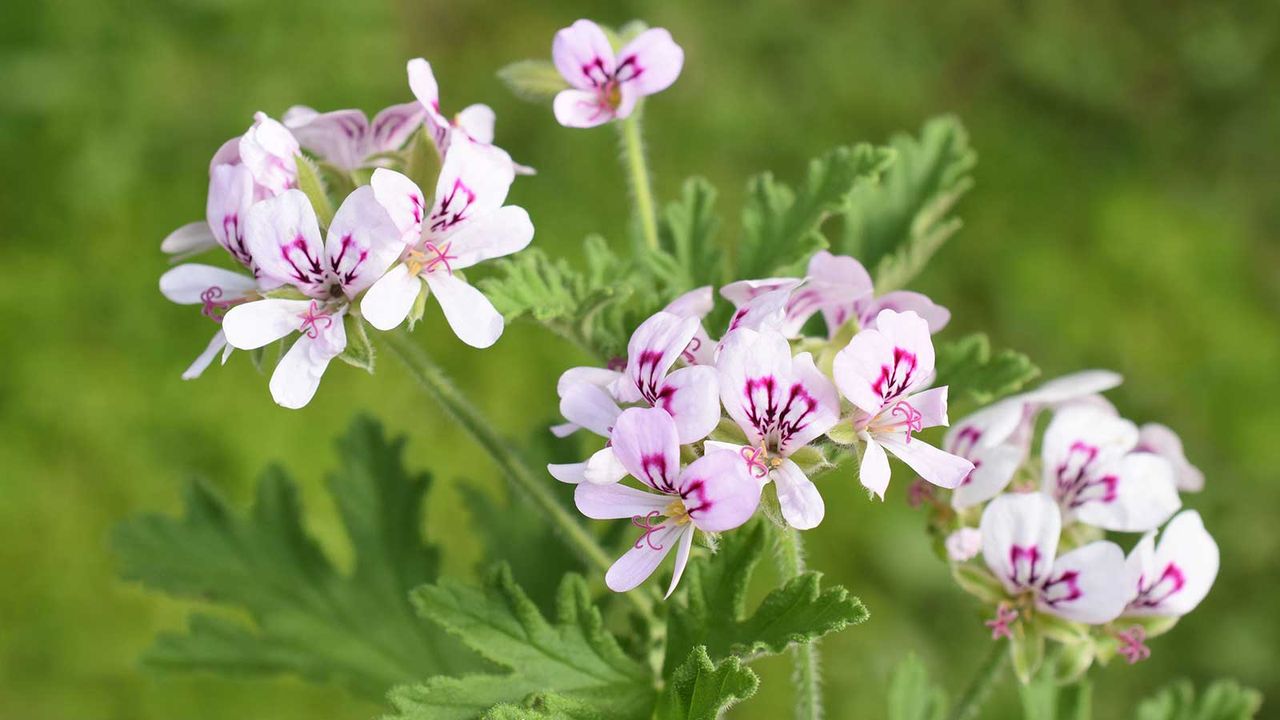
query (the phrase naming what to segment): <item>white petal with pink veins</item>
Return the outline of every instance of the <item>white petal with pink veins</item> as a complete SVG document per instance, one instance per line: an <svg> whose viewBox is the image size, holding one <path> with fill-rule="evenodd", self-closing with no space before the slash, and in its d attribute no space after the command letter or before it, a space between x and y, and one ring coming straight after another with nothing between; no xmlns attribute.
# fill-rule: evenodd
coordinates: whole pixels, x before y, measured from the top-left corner
<svg viewBox="0 0 1280 720"><path fill-rule="evenodd" d="M885 309L877 315L876 329L860 331L845 349L838 353L834 365L835 381L846 398L866 412L874 414L884 405L927 386L934 374L935 354L927 323L914 312L898 313Z"/></svg>
<svg viewBox="0 0 1280 720"><path fill-rule="evenodd" d="M721 417L720 398L715 368L703 366L680 368L667 376L658 394L656 406L665 409L674 419L681 444L689 444L702 440L714 430Z"/></svg>
<svg viewBox="0 0 1280 720"><path fill-rule="evenodd" d="M229 343L238 349L250 350L265 346L298 330L302 324L304 314L308 312L312 301L302 300L264 299L232 307L223 319L222 327Z"/></svg>
<svg viewBox="0 0 1280 720"><path fill-rule="evenodd" d="M460 278L451 274L438 272L429 274L426 281L441 307L450 326L459 339L470 346L481 349L489 347L502 335L505 321L485 295Z"/></svg>
<svg viewBox="0 0 1280 720"><path fill-rule="evenodd" d="M792 290L800 285L800 281L794 278L764 278L766 279L744 280L737 281L721 286L720 295L738 308L752 300L768 293L783 289Z"/></svg>
<svg viewBox="0 0 1280 720"><path fill-rule="evenodd" d="M247 214L254 201L253 179L247 168L240 165L221 164L212 168L206 208L206 222L216 241L243 265L250 266L253 260L245 238Z"/></svg>
<svg viewBox="0 0 1280 720"><path fill-rule="evenodd" d="M370 185L378 202L387 212L393 222L401 232L404 240L409 243L416 243L421 234L423 221L425 217L425 201L422 190L406 176L393 170L378 168L371 176Z"/></svg>
<svg viewBox="0 0 1280 720"><path fill-rule="evenodd" d="M680 357L695 333L699 323L695 318L684 318L665 312L658 312L643 322L633 333L628 343L626 368L623 377L619 379L612 389L615 395L623 402L637 402L643 399L653 405L669 370Z"/></svg>
<svg viewBox="0 0 1280 720"><path fill-rule="evenodd" d="M592 455L585 464L583 479L588 483L597 485L616 484L628 475L628 469L622 465L612 447L605 447Z"/></svg>
<svg viewBox="0 0 1280 720"><path fill-rule="evenodd" d="M683 65L684 53L681 47L675 43L668 30L660 28L652 28L643 32L618 52L616 74L619 82L633 84L641 95L650 95L666 89L678 78Z"/></svg>
<svg viewBox="0 0 1280 720"><path fill-rule="evenodd" d="M613 120L616 116L614 110L603 102L599 94L593 91L571 89L559 92L554 98L553 109L557 122L566 127L577 128L587 128L599 126Z"/></svg>
<svg viewBox="0 0 1280 720"><path fill-rule="evenodd" d="M346 170L353 170L361 166L366 153L369 128L368 120L362 111L350 109L319 113L309 108L294 106L284 116L284 124L290 129L300 145L336 167Z"/></svg>
<svg viewBox="0 0 1280 720"><path fill-rule="evenodd" d="M315 213L306 195L301 190L290 190L277 197L258 202L249 209L246 227L246 239L255 263L262 276L277 282L291 284L311 296L324 298L329 295L324 264L324 249Z"/></svg>
<svg viewBox="0 0 1280 720"><path fill-rule="evenodd" d="M875 494L878 498L883 499L891 477L891 473L887 455L883 447L874 439L869 437L863 437L865 444L861 460L859 472L859 478L861 485Z"/></svg>
<svg viewBox="0 0 1280 720"><path fill-rule="evenodd" d="M197 221L181 226L165 237L161 244L161 251L170 255L189 255L215 247L219 243L211 231L208 221Z"/></svg>
<svg viewBox="0 0 1280 720"><path fill-rule="evenodd" d="M680 470L679 442L674 422L664 410L653 408L630 408L619 415L610 436L614 453L619 461L633 477L664 493L676 493Z"/></svg>
<svg viewBox="0 0 1280 720"><path fill-rule="evenodd" d="M335 275L347 297L352 299L379 279L400 256L405 248L400 232L385 209L377 200L371 186L362 186L349 194L335 214L329 227L326 243L326 256L329 271Z"/></svg>
<svg viewBox="0 0 1280 720"><path fill-rule="evenodd" d="M480 216L449 237L447 253L450 257L449 266L455 269L463 269L489 259L506 256L520 251L528 246L534 235L534 228L526 210L516 206L507 206Z"/></svg>
<svg viewBox="0 0 1280 720"><path fill-rule="evenodd" d="M1045 581L1054 562L1061 528L1061 513L1052 499L1040 493L1004 494L992 500L984 510L979 528L982 535L982 553L987 565L1012 594L1028 588L1037 587Z"/></svg>
<svg viewBox="0 0 1280 720"><path fill-rule="evenodd" d="M589 383L579 383L567 387L560 395L559 409L562 416L571 422L601 436L608 437L622 412L613 396L605 388Z"/></svg>
<svg viewBox="0 0 1280 720"><path fill-rule="evenodd" d="M840 404L838 392L835 386L816 366L809 352L797 354L792 360L790 393L794 393L794 401L784 405L779 417L788 424L789 429L780 440L778 451L786 456L805 446L834 427L839 420Z"/></svg>
<svg viewBox="0 0 1280 720"><path fill-rule="evenodd" d="M1036 604L1043 610L1071 620L1088 624L1102 624L1117 618L1133 591L1125 579L1127 575L1124 553L1116 544L1099 540L1062 555L1055 561L1048 578L1040 588Z"/></svg>
<svg viewBox="0 0 1280 720"><path fill-rule="evenodd" d="M1215 581L1220 561L1218 546L1206 530L1198 513L1189 510L1178 514L1163 530L1158 544L1154 543L1153 533L1146 536L1132 552L1128 561L1137 592L1125 611L1125 615L1183 615L1194 609L1205 597Z"/></svg>
<svg viewBox="0 0 1280 720"><path fill-rule="evenodd" d="M370 134L366 150L367 154L391 152L401 149L421 124L426 113L425 109L418 101L389 106L376 115L370 126Z"/></svg>
<svg viewBox="0 0 1280 720"><path fill-rule="evenodd" d="M1165 459L1146 453L1134 453L1109 466L1099 469L1097 476L1087 485L1078 489L1072 497L1069 506L1078 521L1108 530L1123 532L1142 532L1156 528L1170 518L1182 505L1174 484L1172 467Z"/></svg>
<svg viewBox="0 0 1280 720"><path fill-rule="evenodd" d="M1113 464L1135 447L1138 435L1133 423L1092 407L1075 406L1061 409L1054 416L1044 434L1042 451L1044 483L1045 490L1068 503L1078 487L1097 478L1098 471Z"/></svg>
<svg viewBox="0 0 1280 720"><path fill-rule="evenodd" d="M966 459L946 452L915 438L908 440L904 433L878 434L876 439L887 450L903 461L923 479L937 486L949 489L957 487L974 469L973 463Z"/></svg>
<svg viewBox="0 0 1280 720"><path fill-rule="evenodd" d="M216 290L215 300L231 300L239 298L256 291L257 285L253 279L244 274L208 265L190 263L174 267L162 275L159 282L160 289L167 299L178 304L198 304L204 302L204 295L211 290Z"/></svg>
<svg viewBox="0 0 1280 720"><path fill-rule="evenodd" d="M608 38L600 27L590 20L580 19L572 25L557 32L553 40L552 53L554 64L564 79L576 88L588 90L601 86L613 76L615 69L615 56Z"/></svg>
<svg viewBox="0 0 1280 720"><path fill-rule="evenodd" d="M455 120L456 126L478 143L490 144L494 143L494 131L496 119L496 115L492 108L484 104L474 104L465 108L456 115Z"/></svg>
<svg viewBox="0 0 1280 720"><path fill-rule="evenodd" d="M1140 427L1137 451L1154 453L1170 462L1175 472L1175 483L1181 492L1199 492L1204 487L1204 475L1199 469L1190 463L1186 457L1180 438L1169 427L1156 423L1149 423Z"/></svg>
<svg viewBox="0 0 1280 720"><path fill-rule="evenodd" d="M427 113L428 117L436 127L435 129L447 131L449 122L441 113L439 87L429 62L422 58L408 60L407 67L408 80L411 91Z"/></svg>
<svg viewBox="0 0 1280 720"><path fill-rule="evenodd" d="M714 450L691 463L681 473L676 487L693 524L706 532L724 532L738 527L751 518L758 506L762 487L751 474L750 466L740 454L726 450Z"/></svg>
<svg viewBox="0 0 1280 720"><path fill-rule="evenodd" d="M373 284L364 294L360 301L361 315L376 329L386 331L393 329L401 324L408 316L420 292L424 291L420 277L410 273L405 265L401 264L393 267Z"/></svg>
<svg viewBox="0 0 1280 720"><path fill-rule="evenodd" d="M775 485L780 507L783 517L790 526L800 530L811 529L821 523L825 514L825 503L816 486L796 463L784 458L779 466L770 473Z"/></svg>
<svg viewBox="0 0 1280 720"><path fill-rule="evenodd" d="M617 519L647 516L651 512L661 512L672 502L670 497L641 490L620 484L594 485L584 483L577 486L574 495L575 505L582 514L591 519Z"/></svg>
<svg viewBox="0 0 1280 720"><path fill-rule="evenodd" d="M657 530L643 536L620 558L607 571L605 581L607 587L616 592L625 592L633 589L649 578L677 543L681 542L684 534L691 534L695 531L691 524L680 525L669 520Z"/></svg>
<svg viewBox="0 0 1280 720"><path fill-rule="evenodd" d="M514 165L506 152L492 145L485 145L461 136L459 141L452 142L444 160L436 186L434 203L424 222L424 238L430 239L438 244L470 223L502 207L515 176Z"/></svg>
<svg viewBox="0 0 1280 720"><path fill-rule="evenodd" d="M286 127L263 113L255 113L255 124L241 137L238 147L241 160L253 176L255 184L266 190L271 195L278 195L291 188L296 187L297 181L296 156L300 154L300 148L296 139Z"/></svg>
<svg viewBox="0 0 1280 720"><path fill-rule="evenodd" d="M298 409L308 404L315 394L322 376L331 360L338 356L346 347L346 338L342 315L332 316L333 323L316 328L315 337L304 332L278 363L270 381L269 387L274 400L285 408Z"/></svg>
<svg viewBox="0 0 1280 720"><path fill-rule="evenodd" d="M215 334L206 348L182 374L182 380L188 380L198 378L211 363L215 357L229 347L223 331L219 330Z"/></svg>

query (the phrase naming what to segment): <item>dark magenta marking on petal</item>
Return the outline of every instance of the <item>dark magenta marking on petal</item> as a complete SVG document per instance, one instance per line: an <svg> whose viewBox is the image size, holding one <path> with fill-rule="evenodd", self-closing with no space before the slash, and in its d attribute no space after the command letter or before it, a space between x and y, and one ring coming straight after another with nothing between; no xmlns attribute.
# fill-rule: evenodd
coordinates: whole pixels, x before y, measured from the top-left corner
<svg viewBox="0 0 1280 720"><path fill-rule="evenodd" d="M787 454L787 446L791 439L811 422L811 416L817 408L818 402L802 383L795 382L783 393L779 391L777 378L771 376L763 376L755 378L747 378L744 389L747 401L745 407L748 419L757 432L771 448L783 454Z"/></svg>
<svg viewBox="0 0 1280 720"><path fill-rule="evenodd" d="M1170 562L1165 568L1158 579L1154 582L1148 585L1145 576L1140 577L1138 582L1139 594L1130 604L1135 607L1155 608L1161 605L1171 597L1182 590L1186 583L1185 574L1177 564Z"/></svg>
<svg viewBox="0 0 1280 720"><path fill-rule="evenodd" d="M1087 503L1094 502L1110 503L1115 501L1118 496L1119 478L1114 475L1096 476L1096 462L1099 452L1099 447L1077 440L1070 447L1066 457L1055 469L1055 495L1061 504L1069 508L1077 508Z"/></svg>
<svg viewBox="0 0 1280 720"><path fill-rule="evenodd" d="M1010 547L1009 558L1011 568L1009 577L1010 581L1021 586L1028 587L1035 585L1041 574L1038 565L1045 559L1040 552L1037 545L1021 546L1015 544Z"/></svg>
<svg viewBox="0 0 1280 720"><path fill-rule="evenodd" d="M435 232L443 232L462 222L467 219L467 213L476 200L475 192L466 185L459 177L449 191L442 199L439 209L434 212L431 217L431 230Z"/></svg>
<svg viewBox="0 0 1280 720"><path fill-rule="evenodd" d="M1041 596L1047 604L1055 607L1060 604L1078 600L1084 595L1079 586L1079 572L1075 570L1068 570L1047 581L1043 587Z"/></svg>
<svg viewBox="0 0 1280 720"><path fill-rule="evenodd" d="M917 367L917 356L913 353L896 346L893 351L893 358L892 365L882 365L880 377L872 384L872 390L882 397L882 402L887 403L903 394L910 385Z"/></svg>
<svg viewBox="0 0 1280 720"><path fill-rule="evenodd" d="M641 461L642 471L645 477L637 478L659 491L668 494L676 494L676 489L669 475L672 469L667 467L667 458L663 453L642 454Z"/></svg>

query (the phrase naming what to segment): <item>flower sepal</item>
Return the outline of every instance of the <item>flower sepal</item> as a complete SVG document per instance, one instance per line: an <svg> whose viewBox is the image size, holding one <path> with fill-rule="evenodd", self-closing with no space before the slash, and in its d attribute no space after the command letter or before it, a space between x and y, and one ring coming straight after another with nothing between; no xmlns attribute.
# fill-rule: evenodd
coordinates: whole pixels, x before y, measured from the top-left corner
<svg viewBox="0 0 1280 720"><path fill-rule="evenodd" d="M1181 616L1173 615L1160 616L1153 615L1149 616L1123 616L1115 621L1115 625L1121 625L1128 627L1135 625L1142 627L1145 633L1145 637L1149 639L1165 634L1174 628Z"/></svg>
<svg viewBox="0 0 1280 720"><path fill-rule="evenodd" d="M367 326L364 320L356 312L346 313L343 319L345 327L347 343L343 351L338 355L338 359L350 365L364 370L370 374L374 374L375 353L368 335Z"/></svg>
<svg viewBox="0 0 1280 720"><path fill-rule="evenodd" d="M1088 627L1080 623L1073 622L1049 613L1036 613L1032 621L1039 631L1047 638L1064 645L1072 645L1093 641Z"/></svg>
<svg viewBox="0 0 1280 720"><path fill-rule="evenodd" d="M426 302L429 295L429 287L425 281L420 280L421 288L414 301L407 317L408 329L412 332L417 323L421 321L425 313Z"/></svg>
<svg viewBox="0 0 1280 720"><path fill-rule="evenodd" d="M1052 661L1052 676L1057 685L1067 685L1079 681L1094 663L1097 651L1097 645L1092 637L1087 637L1084 641L1068 645L1061 645L1054 654Z"/></svg>
<svg viewBox="0 0 1280 720"><path fill-rule="evenodd" d="M1034 623L1019 621L1014 623L1010 631L1010 652L1011 664L1016 677L1024 685L1029 684L1042 666L1045 656L1045 637Z"/></svg>
<svg viewBox="0 0 1280 720"><path fill-rule="evenodd" d="M851 447L860 443L858 432L852 420L847 418L843 418L826 433L826 437L832 442L839 446Z"/></svg>
<svg viewBox="0 0 1280 720"><path fill-rule="evenodd" d="M1006 600L1007 594L1001 582L984 567L974 562L952 563L952 575L959 586L967 593L975 597L985 604L996 605Z"/></svg>
<svg viewBox="0 0 1280 720"><path fill-rule="evenodd" d="M404 174L420 188L426 189L435 188L442 168L442 160L429 134L428 129L424 126L416 132L405 151L404 168Z"/></svg>
<svg viewBox="0 0 1280 720"><path fill-rule="evenodd" d="M335 207L327 192L325 183L321 176L321 171L314 160L304 155L298 155L296 159L297 175L297 186L306 196L315 212L316 217L322 230L327 230L335 214Z"/></svg>
<svg viewBox="0 0 1280 720"><path fill-rule="evenodd" d="M262 297L271 299L298 300L306 301L312 299L292 285L283 285L272 290L262 293Z"/></svg>
<svg viewBox="0 0 1280 720"><path fill-rule="evenodd" d="M795 451L789 456L791 461L797 464L806 476L812 476L835 466L820 446L809 445Z"/></svg>

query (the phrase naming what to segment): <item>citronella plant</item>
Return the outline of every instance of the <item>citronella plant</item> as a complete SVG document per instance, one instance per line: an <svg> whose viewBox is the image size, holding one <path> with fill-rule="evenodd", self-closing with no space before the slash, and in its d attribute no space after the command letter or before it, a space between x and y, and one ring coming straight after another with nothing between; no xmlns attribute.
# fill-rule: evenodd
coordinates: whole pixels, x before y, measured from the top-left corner
<svg viewBox="0 0 1280 720"><path fill-rule="evenodd" d="M162 635L146 658L155 667L294 674L387 701L388 717L425 719L502 718L713 719L758 691L754 660L778 653L792 656L795 718L823 717L820 639L868 620L863 603L806 566L803 534L824 522L849 522L853 512L827 512L823 486L858 482L868 493L867 513L892 490L927 508L929 529L962 588L983 602L993 644L955 704L908 658L890 683L888 709L897 720L974 716L992 686L1011 666L1030 718L1086 718L1091 667L1147 658L1152 640L1200 603L1217 575L1217 545L1180 496L1204 485L1170 429L1125 421L1098 393L1120 382L1111 372L1088 371L1012 396L1039 373L1024 354L992 351L984 335L945 340L949 310L906 287L959 227L953 208L970 186L974 157L956 120L934 119L919 136L838 148L815 160L795 187L764 174L749 180L737 234L723 238L714 187L698 177L656 194L647 167L641 120L646 104L690 69L672 33L634 23L615 32L581 19L554 36L551 61L527 59L500 72L517 95L550 105L565 128L615 125L633 206L627 254L594 237L573 260L553 259L534 247L531 214L504 201L513 182L532 173L494 144L494 112L482 104L445 116L429 63L408 61L410 101L376 114L291 107L279 122L259 112L248 130L219 149L211 161L206 220L176 230L162 245L177 260L208 250L224 258L219 264L178 264L159 280L166 298L197 307L215 335L183 377L194 378L237 349L270 366L270 396L287 408L305 408L335 357L372 373L379 343L406 365L414 381L490 455L525 512L515 512L463 487L492 567L480 583L440 575L440 551L419 532L430 479L403 467L401 439L387 439L376 421L359 417L339 442L341 465L328 481L356 558L343 573L303 528L295 486L281 469L264 473L253 510L239 515L204 484L190 487L184 518L143 517L122 525L115 538L126 576L163 591L237 608L241 615L196 614L185 633ZM528 429L538 439L522 448L501 437L410 331L436 304L459 340L478 349L495 345L508 321L530 319L598 360L565 370L557 387L563 424ZM1227 683L1200 699L1180 685L1139 708L1143 718L1244 717L1257 706L1254 694ZM752 589L755 568L771 555L777 586ZM945 433L952 402L974 412ZM1038 417L1053 415L1038 443Z"/></svg>

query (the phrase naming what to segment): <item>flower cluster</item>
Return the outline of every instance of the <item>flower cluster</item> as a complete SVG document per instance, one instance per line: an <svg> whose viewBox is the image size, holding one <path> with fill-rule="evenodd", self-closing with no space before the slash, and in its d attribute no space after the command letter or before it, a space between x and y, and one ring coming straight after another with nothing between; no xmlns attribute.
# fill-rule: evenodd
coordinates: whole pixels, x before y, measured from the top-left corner
<svg viewBox="0 0 1280 720"><path fill-rule="evenodd" d="M741 526L763 502L787 525L800 530L816 527L825 517L825 502L810 475L831 465L824 448L861 454L860 482L873 494L882 498L890 481L890 452L926 480L945 488L956 488L975 468L969 459L932 447L914 434L947 423L947 387L929 388L935 372L931 333L946 324L950 314L922 295L896 292L877 298L866 270L854 259L821 252L813 257L805 277L739 281L722 287L719 294L736 306L723 337L714 341L703 324L715 305L712 287L689 292L638 326L623 357L605 367L572 367L559 380L560 409L567 422L551 429L561 437L583 428L606 439L603 447L583 462L548 466L553 477L575 485L578 508L590 518L629 518L644 533L605 577L610 589L628 591L653 573L674 543L679 542L672 591L687 561L695 528L713 534ZM810 338L804 331L819 313L826 331ZM625 485L629 476L645 489Z"/></svg>
<svg viewBox="0 0 1280 720"><path fill-rule="evenodd" d="M1204 476L1186 460L1178 437L1161 424L1138 426L1123 418L1100 393L1121 383L1118 374L1090 370L1047 382L1035 390L1005 399L956 423L944 439L945 450L970 460L975 468L952 493L949 503L932 497L934 526L946 536L945 550L963 587L996 607L989 623L993 637L1033 643L1039 635L1063 642L1077 660L1076 672L1083 672L1096 659L1105 662L1118 653L1134 663L1150 655L1144 640L1170 628L1175 620L1195 608L1207 594L1218 571L1219 551L1195 510L1183 510L1179 493L1202 489ZM1119 544L1102 538L1105 532L1144 533L1127 555ZM1036 444L1037 418L1047 410L1053 414Z"/></svg>
<svg viewBox="0 0 1280 720"><path fill-rule="evenodd" d="M188 224L166 238L161 248L178 259L221 246L238 270L194 262L176 266L161 277L160 290L173 302L200 306L202 314L219 326L208 346L182 376L188 379L199 376L220 352L224 363L233 349L254 350L285 340L269 385L273 398L284 407L299 408L310 402L331 359L346 356L352 334L365 335L364 322L383 331L420 317L427 294L435 296L451 328L463 342L480 349L492 345L503 332L503 317L459 272L488 259L516 253L530 243L534 229L524 209L503 204L517 172L526 171L493 143L494 114L486 105L472 105L450 120L440 112L438 87L428 62L417 58L408 63L409 85L417 100L382 110L371 122L358 109L322 113L301 106L290 109L281 123L260 112L247 132L221 146L211 162L206 221ZM416 136L433 147L439 176L410 178ZM434 181L430 196L419 183Z"/></svg>

